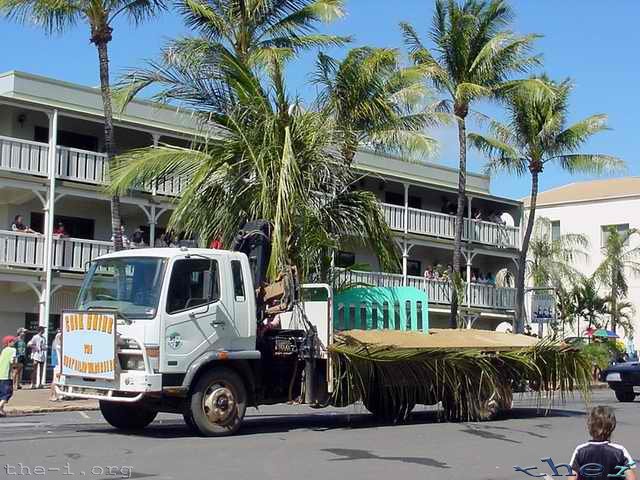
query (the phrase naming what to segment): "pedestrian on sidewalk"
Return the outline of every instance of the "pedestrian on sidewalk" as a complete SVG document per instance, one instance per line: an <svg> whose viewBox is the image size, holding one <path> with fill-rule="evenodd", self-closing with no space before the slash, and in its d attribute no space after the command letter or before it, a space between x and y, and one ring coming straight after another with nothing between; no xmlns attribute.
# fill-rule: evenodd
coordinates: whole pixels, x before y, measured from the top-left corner
<svg viewBox="0 0 640 480"><path fill-rule="evenodd" d="M13 380L11 377L11 370L16 360L16 350L14 346L17 337L7 336L2 339L2 345L3 349L0 353L0 417L5 417L6 415L4 408L7 403L13 395Z"/></svg>
<svg viewBox="0 0 640 480"><path fill-rule="evenodd" d="M60 400L60 398L55 387L55 384L57 381L61 372L60 354L61 344L61 331L62 330L58 329L55 336L51 346L51 365L53 369L53 378L51 384L50 390L49 401L56 402Z"/></svg>
<svg viewBox="0 0 640 480"><path fill-rule="evenodd" d="M25 338L26 328L19 328L17 331L17 336L14 347L16 350L16 361L13 368L13 386L14 390L21 389L21 385L24 367L27 362L27 348Z"/></svg>
<svg viewBox="0 0 640 480"><path fill-rule="evenodd" d="M627 480L636 480L636 463L624 446L609 442L616 427L616 418L612 408L605 406L598 406L591 409L587 417L587 428L592 439L588 442L577 446L572 456L570 464L573 471L573 476L569 476L570 479L587 480L603 480L614 477Z"/></svg>
<svg viewBox="0 0 640 480"><path fill-rule="evenodd" d="M38 327L36 335L33 336L27 345L30 348L32 364L31 381L31 388L33 389L41 387L44 379L44 365L47 353L46 342L44 338L44 327Z"/></svg>

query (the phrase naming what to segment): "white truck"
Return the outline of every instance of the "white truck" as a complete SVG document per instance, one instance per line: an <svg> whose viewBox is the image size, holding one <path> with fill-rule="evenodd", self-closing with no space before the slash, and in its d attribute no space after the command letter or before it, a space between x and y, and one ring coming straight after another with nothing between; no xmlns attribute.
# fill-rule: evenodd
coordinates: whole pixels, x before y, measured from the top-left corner
<svg viewBox="0 0 640 480"><path fill-rule="evenodd" d="M113 426L122 429L141 429L153 421L158 412L182 413L187 424L203 436L233 435L240 426L247 407L295 400L319 406L326 404L330 388L326 349L331 336L330 289L326 284L307 287L306 310L314 312L311 320L301 311L296 311L298 289L292 276L285 276L276 286L263 284L268 246L255 239L233 251L187 248L155 248L127 250L104 255L89 264L78 298L76 310L63 312L61 373L56 383L60 394L70 397L98 399L103 417ZM259 289L253 286L257 274Z"/></svg>

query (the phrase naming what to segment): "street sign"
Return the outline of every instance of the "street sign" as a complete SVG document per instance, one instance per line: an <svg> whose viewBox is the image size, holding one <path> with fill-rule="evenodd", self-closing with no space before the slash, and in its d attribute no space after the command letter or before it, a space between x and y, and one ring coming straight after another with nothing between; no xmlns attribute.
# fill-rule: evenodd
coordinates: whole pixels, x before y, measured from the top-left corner
<svg viewBox="0 0 640 480"><path fill-rule="evenodd" d="M543 337L543 327L545 323L549 323L556 318L555 306L556 301L554 292L550 290L538 291L533 291L531 314L531 321L538 324L538 336Z"/></svg>

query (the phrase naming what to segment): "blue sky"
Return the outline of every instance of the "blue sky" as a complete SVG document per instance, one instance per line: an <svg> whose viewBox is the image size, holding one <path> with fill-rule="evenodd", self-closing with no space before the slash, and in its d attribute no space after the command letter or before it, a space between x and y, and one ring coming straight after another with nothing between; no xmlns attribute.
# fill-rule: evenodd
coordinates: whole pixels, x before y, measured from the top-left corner
<svg viewBox="0 0 640 480"><path fill-rule="evenodd" d="M594 0L511 0L517 14L514 29L521 33L535 32L545 36L536 44L545 61L544 71L554 78L572 77L576 86L571 103L571 117L575 120L594 113L608 113L612 130L595 138L585 147L585 151L613 154L627 160L630 175L640 175L640 164L637 160L640 143L637 121L632 120L640 109L640 97L635 90L640 72L638 49L640 45L640 3L636 0L617 0L613 2ZM98 85L97 56L95 49L88 41L88 30L82 24L63 36L47 37L35 27L18 25L2 19L0 23L0 71L15 69L88 85ZM409 20L424 34L429 26L433 5L432 0L347 0L347 17L325 28L328 32L354 36L356 45L402 47L398 24L402 20ZM125 68L137 65L144 59L153 57L165 40L185 32L180 17L170 11L158 19L134 29L125 23L116 25L111 49L112 69L114 76ZM497 175L492 180L492 193L518 198L529 194L529 179ZM441 141L440 151L433 160L454 167L457 163L456 133L450 129L440 129L432 133ZM307 95L305 82L313 62L313 56L308 54L291 66L290 75L291 85L303 96ZM568 175L550 166L542 175L541 186L543 190L584 178ZM480 171L484 159L471 151L469 170ZM476 109L500 118L500 109L493 106L479 105ZM331 54L339 56L340 50L332 50Z"/></svg>

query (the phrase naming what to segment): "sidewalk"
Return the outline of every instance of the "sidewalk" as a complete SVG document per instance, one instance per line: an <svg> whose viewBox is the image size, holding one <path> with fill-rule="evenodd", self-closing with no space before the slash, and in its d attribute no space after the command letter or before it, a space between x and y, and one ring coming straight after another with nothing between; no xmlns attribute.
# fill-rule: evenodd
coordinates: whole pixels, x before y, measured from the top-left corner
<svg viewBox="0 0 640 480"><path fill-rule="evenodd" d="M23 389L15 390L13 396L6 407L7 415L14 416L35 413L87 410L96 410L98 407L98 402L93 400L63 400L56 402L51 402L48 400L50 393L49 387L45 388L32 390L23 386Z"/></svg>

